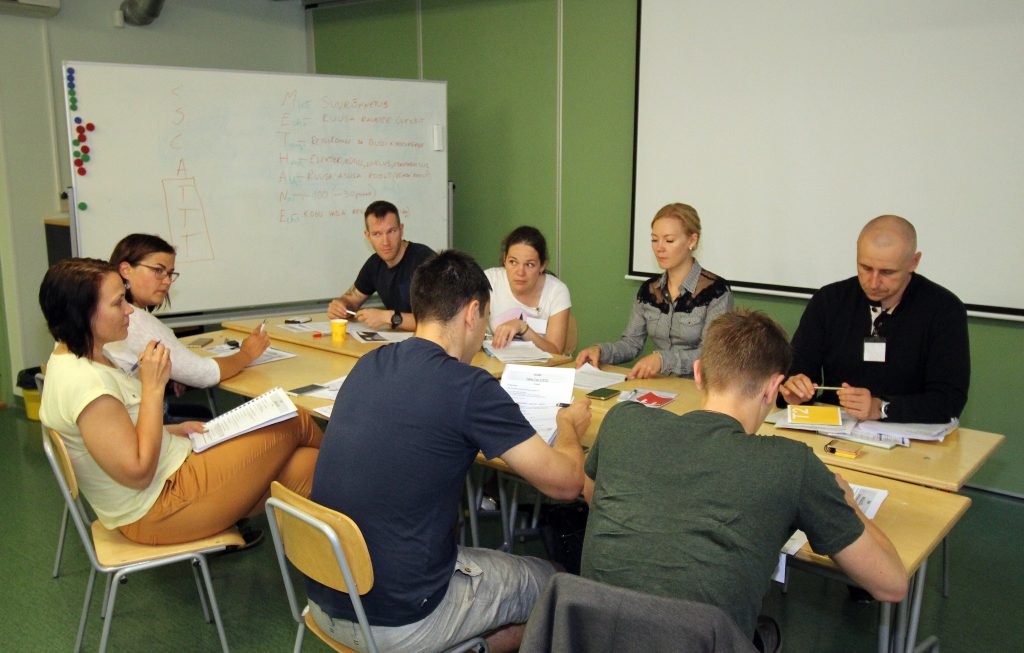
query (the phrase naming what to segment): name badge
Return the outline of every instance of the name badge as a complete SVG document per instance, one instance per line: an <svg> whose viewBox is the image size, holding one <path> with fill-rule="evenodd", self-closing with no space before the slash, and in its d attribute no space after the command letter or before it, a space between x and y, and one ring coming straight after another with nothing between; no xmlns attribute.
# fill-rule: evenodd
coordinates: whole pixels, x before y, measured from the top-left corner
<svg viewBox="0 0 1024 653"><path fill-rule="evenodd" d="M863 362L885 362L886 358L886 342L885 338L877 337L868 337L864 339Z"/></svg>

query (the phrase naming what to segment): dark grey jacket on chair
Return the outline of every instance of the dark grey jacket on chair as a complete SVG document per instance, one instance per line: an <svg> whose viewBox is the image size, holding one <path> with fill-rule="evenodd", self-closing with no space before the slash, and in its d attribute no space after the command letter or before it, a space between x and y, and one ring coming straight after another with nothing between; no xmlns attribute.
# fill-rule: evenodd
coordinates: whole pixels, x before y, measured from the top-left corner
<svg viewBox="0 0 1024 653"><path fill-rule="evenodd" d="M757 653L753 644L728 615L716 606L649 595L600 583L569 574L559 573L552 578L534 608L528 621L520 653L613 653L675 651L688 653L721 652Z"/></svg>

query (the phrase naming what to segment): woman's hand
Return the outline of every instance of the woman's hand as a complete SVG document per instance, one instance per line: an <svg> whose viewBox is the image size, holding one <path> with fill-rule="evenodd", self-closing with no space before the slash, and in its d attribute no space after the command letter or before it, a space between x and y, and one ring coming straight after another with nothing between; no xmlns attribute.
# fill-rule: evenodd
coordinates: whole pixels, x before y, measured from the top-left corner
<svg viewBox="0 0 1024 653"><path fill-rule="evenodd" d="M510 320L495 328L493 333L492 344L494 347L499 349L504 347L515 338L516 335L522 335L528 327L526 322L522 320Z"/></svg>
<svg viewBox="0 0 1024 653"><path fill-rule="evenodd" d="M198 421L188 421L177 424L168 424L164 426L166 430L173 435L182 437L186 437L191 433L201 433L205 432L205 423Z"/></svg>
<svg viewBox="0 0 1024 653"><path fill-rule="evenodd" d="M654 352L642 358L633 366L626 379L642 379L654 377L660 374L662 367L662 359L660 353Z"/></svg>
<svg viewBox="0 0 1024 653"><path fill-rule="evenodd" d="M579 368L589 361L594 367L599 367L600 349L599 345L594 345L580 351L575 362L575 367Z"/></svg>
<svg viewBox="0 0 1024 653"><path fill-rule="evenodd" d="M139 358L137 373L144 392L148 390L159 393L162 401L164 390L170 378L171 366L169 351L165 346L157 341L153 340L148 343Z"/></svg>
<svg viewBox="0 0 1024 653"><path fill-rule="evenodd" d="M240 351L244 353L250 360L250 362L260 357L269 346L270 342L269 336L265 329L261 331L259 326L248 336L244 339L240 346Z"/></svg>

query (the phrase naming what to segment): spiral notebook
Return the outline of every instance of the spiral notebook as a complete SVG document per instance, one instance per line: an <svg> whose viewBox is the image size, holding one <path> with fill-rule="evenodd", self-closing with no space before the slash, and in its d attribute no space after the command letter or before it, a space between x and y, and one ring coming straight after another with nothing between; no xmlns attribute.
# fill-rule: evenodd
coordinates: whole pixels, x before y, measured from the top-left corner
<svg viewBox="0 0 1024 653"><path fill-rule="evenodd" d="M198 453L230 439L269 425L297 416L297 408L282 388L277 387L206 423L206 433L189 433L193 451Z"/></svg>

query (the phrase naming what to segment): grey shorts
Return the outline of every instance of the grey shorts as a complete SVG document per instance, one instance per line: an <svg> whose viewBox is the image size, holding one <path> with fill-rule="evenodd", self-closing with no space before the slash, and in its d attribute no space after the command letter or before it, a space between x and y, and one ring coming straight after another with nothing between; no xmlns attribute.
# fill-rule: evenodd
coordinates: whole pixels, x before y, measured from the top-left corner
<svg viewBox="0 0 1024 653"><path fill-rule="evenodd" d="M372 626L373 636L380 650L417 652L442 651L470 638L488 633L502 626L525 622L541 591L555 571L549 562L536 558L513 555L489 549L459 547L456 564L445 596L432 613L419 622L397 627ZM336 641L359 651L369 651L358 622L332 618L310 600L310 612L317 624Z"/></svg>

